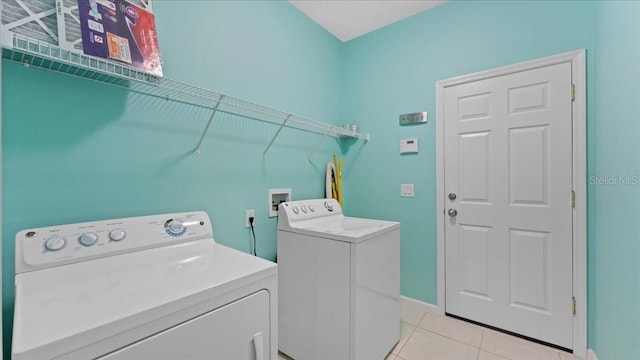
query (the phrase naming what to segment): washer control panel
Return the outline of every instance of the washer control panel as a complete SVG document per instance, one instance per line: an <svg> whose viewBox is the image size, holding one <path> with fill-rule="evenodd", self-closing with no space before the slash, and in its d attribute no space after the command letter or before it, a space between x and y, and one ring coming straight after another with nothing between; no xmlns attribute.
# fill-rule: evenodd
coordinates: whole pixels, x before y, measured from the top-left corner
<svg viewBox="0 0 640 360"><path fill-rule="evenodd" d="M301 221L333 215L337 215L342 214L342 210L338 201L334 199L314 199L310 200L305 200L288 202L284 203L279 206L279 217L282 216L282 219L290 222Z"/></svg>
<svg viewBox="0 0 640 360"><path fill-rule="evenodd" d="M21 231L16 234L16 273L28 271L136 251L154 247L167 246L181 242L212 238L212 229L208 216L205 212L189 212L107 220L29 229Z"/></svg>

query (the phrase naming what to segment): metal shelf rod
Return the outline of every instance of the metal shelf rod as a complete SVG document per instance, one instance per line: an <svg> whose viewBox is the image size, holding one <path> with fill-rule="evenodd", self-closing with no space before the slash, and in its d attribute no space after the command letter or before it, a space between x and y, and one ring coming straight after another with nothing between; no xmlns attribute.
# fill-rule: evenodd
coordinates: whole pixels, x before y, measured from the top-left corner
<svg viewBox="0 0 640 360"><path fill-rule="evenodd" d="M320 146L324 141L325 140L327 135L328 135L328 132L322 136L320 140L310 153L307 158L307 161L310 162L312 157Z"/></svg>
<svg viewBox="0 0 640 360"><path fill-rule="evenodd" d="M269 144L262 154L264 160L266 158L266 154L274 142L277 137L288 121L292 115L290 113L282 123L275 134L271 140Z"/></svg>
<svg viewBox="0 0 640 360"><path fill-rule="evenodd" d="M224 96L225 95L221 95L215 106L212 111L212 112L203 132L197 145L195 149L195 154L200 156L201 152L201 145L207 133L216 113L221 101Z"/></svg>

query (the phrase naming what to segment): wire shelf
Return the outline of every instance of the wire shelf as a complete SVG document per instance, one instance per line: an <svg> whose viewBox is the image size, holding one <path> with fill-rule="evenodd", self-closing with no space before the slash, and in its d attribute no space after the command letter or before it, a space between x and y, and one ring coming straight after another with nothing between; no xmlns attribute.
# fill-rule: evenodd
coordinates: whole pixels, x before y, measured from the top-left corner
<svg viewBox="0 0 640 360"><path fill-rule="evenodd" d="M56 45L19 34L11 33L11 47L3 43L3 58L29 66L34 66L123 88L135 92L213 110L212 119L216 111L228 113L259 121L280 125L279 132L283 126L339 138L353 138L369 141L369 134L357 133L343 127L314 120L233 97L200 87L162 77L155 76L136 69L107 60L85 55L80 52L62 49ZM199 153L199 143L195 153Z"/></svg>

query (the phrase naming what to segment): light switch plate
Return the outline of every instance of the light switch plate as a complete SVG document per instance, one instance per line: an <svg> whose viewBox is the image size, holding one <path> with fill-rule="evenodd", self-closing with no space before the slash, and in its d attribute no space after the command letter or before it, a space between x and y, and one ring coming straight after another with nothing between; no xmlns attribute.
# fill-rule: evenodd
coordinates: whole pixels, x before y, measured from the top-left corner
<svg viewBox="0 0 640 360"><path fill-rule="evenodd" d="M401 197L414 197L414 184L401 184Z"/></svg>

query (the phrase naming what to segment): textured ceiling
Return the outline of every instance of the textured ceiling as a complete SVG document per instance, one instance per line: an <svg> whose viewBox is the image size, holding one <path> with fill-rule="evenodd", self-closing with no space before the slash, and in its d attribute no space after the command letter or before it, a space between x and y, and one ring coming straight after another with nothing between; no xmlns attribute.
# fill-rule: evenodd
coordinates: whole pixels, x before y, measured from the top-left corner
<svg viewBox="0 0 640 360"><path fill-rule="evenodd" d="M290 0L290 3L343 42L347 41L424 11L445 2L445 0Z"/></svg>

